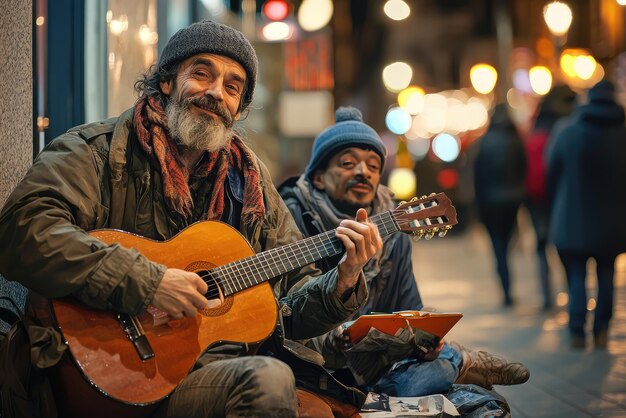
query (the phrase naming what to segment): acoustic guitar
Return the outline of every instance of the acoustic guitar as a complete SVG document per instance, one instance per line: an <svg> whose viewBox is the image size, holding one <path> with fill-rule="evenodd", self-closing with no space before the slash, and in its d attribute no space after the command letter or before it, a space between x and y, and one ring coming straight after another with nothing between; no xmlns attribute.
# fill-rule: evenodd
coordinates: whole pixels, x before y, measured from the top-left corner
<svg viewBox="0 0 626 418"><path fill-rule="evenodd" d="M219 306L202 310L196 316L174 321L151 306L145 314L137 316L94 310L70 297L50 300L50 317L46 319L59 329L68 347L71 359L58 366L57 381L53 384L65 414L72 416L93 416L98 412L131 414L135 417L146 416L185 378L203 352L213 345L222 342L236 342L250 345L259 344L271 334L276 326L278 310L270 279L343 251L343 246L333 230L255 255L251 247L239 232L226 224L213 221L203 221L190 226L168 241L159 242L118 230L96 230L89 233L106 243L135 248L149 259L168 266L198 273L208 284L207 298L221 300ZM395 209L371 217L370 221L376 224L382 237L400 231L429 239L435 235L444 236L457 222L455 209L446 195L439 193L402 203ZM39 308L38 316L46 323L45 316Z"/></svg>

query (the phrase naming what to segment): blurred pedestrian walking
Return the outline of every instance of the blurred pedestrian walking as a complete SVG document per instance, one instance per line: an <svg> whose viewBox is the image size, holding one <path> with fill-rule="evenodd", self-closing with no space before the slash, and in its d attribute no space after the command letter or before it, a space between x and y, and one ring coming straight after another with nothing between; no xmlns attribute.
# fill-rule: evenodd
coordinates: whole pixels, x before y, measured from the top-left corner
<svg viewBox="0 0 626 418"><path fill-rule="evenodd" d="M546 174L545 153L556 123L562 117L570 114L574 108L576 93L566 85L560 85L554 87L544 98L538 109L533 127L525 141L525 147L527 159L526 180L526 199L525 204L529 211L536 238L536 249L540 282L543 298L543 308L547 310L553 307L553 298L546 248L549 226L549 211L546 190Z"/></svg>
<svg viewBox="0 0 626 418"><path fill-rule="evenodd" d="M626 132L624 108L616 104L613 84L607 81L601 81L588 91L588 103L578 107L569 119L567 124L556 132L548 151L548 192L551 204L551 219L550 234L566 270L569 289L569 329L572 348L583 348L585 344L585 329L587 312L586 265L589 258L594 258L597 265L598 294L593 325L594 344L597 348L606 348L609 324L613 310L613 283L615 257L626 250L626 223L622 218L626 212Z"/></svg>
<svg viewBox="0 0 626 418"><path fill-rule="evenodd" d="M517 211L524 198L524 181L526 162L526 158L522 141L508 113L506 105L500 103L495 108L488 131L480 141L479 148L474 167L476 200L480 218L488 231L493 247L498 274L501 282L504 298L504 303L507 307L513 304L510 287L510 276L508 264L508 247L516 222Z"/></svg>

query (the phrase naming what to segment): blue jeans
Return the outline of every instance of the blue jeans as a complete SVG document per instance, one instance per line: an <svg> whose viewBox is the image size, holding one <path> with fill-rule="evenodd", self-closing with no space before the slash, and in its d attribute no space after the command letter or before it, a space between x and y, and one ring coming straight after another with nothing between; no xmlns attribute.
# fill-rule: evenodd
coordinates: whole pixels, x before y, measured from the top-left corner
<svg viewBox="0 0 626 418"><path fill-rule="evenodd" d="M586 269L587 260L592 257L596 260L597 268L598 290L594 319L593 332L597 334L608 329L610 320L612 318L614 298L614 266L616 255L597 255L576 253L558 250L558 252L566 271L569 291L569 328L572 335L583 337L584 333L587 314Z"/></svg>
<svg viewBox="0 0 626 418"><path fill-rule="evenodd" d="M391 370L378 380L370 389L377 393L385 393L392 396L408 397L421 396L448 392L459 374L462 358L461 354L445 343L444 347L437 359L433 361L421 361L415 358L408 358L395 363Z"/></svg>

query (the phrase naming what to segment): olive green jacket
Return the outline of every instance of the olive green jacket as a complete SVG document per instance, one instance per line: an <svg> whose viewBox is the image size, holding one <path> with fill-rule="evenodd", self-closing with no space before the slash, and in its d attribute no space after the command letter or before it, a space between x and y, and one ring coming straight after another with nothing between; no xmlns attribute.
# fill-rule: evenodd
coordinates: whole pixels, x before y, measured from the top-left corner
<svg viewBox="0 0 626 418"><path fill-rule="evenodd" d="M101 228L120 229L158 240L169 239L181 230L177 217L169 212L164 202L160 172L138 145L132 125L132 108L119 117L74 128L56 139L38 156L30 170L9 197L0 215L0 274L48 297L74 296L92 307L134 314L144 311L153 298L167 267L144 258L138 251L115 244L107 245L85 232ZM280 307L282 327L287 338L302 339L322 334L342 322L353 313L366 298L366 286L360 284L345 301L334 295L337 278L336 268L323 276L311 266L286 274L272 282ZM240 231L256 252L287 244L301 238L298 228L271 182L267 169L259 161L266 213L262 223L241 225Z"/></svg>

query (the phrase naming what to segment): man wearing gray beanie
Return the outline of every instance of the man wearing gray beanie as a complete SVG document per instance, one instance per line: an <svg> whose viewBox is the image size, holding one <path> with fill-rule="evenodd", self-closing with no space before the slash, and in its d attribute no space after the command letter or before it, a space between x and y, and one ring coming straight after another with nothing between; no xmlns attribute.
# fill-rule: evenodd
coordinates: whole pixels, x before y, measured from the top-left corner
<svg viewBox="0 0 626 418"><path fill-rule="evenodd" d="M96 365L113 383L83 369L85 387L91 398L76 399L76 383L54 383L59 392L58 417L90 416L94 406L115 412L122 404L128 416L193 417L249 416L262 417L296 417L296 380L310 389L321 383L334 398L358 408L364 402L364 394L341 386L318 364L318 354L296 345L287 350L288 339L306 339L321 335L351 316L367 297L362 267L383 246L377 229L361 210L357 221L345 221L334 238L347 249L347 256L322 275L294 242L302 237L264 167L232 127L253 100L258 64L254 47L237 29L205 19L180 30L168 41L156 66L134 85L140 96L133 107L116 118L76 127L57 138L39 155L31 169L9 197L0 215L0 274L50 298L68 297L92 315L91 309L114 312L112 333L101 333L88 327L80 333L71 333L69 323L46 329L51 348L49 366L61 359L66 339L74 360L69 367ZM253 253L284 246L292 257L273 252L268 256L251 257ZM142 324L137 316L147 311L156 317ZM257 347L256 356L243 356L251 344Z"/></svg>
<svg viewBox="0 0 626 418"><path fill-rule="evenodd" d="M367 208L370 217L396 208L391 190L380 183L387 154L385 146L377 132L362 121L361 111L352 107L340 107L335 114L335 123L326 129L315 138L309 163L301 176L289 179L279 187L279 191L304 236L314 236L337 227L342 221L353 219L358 208ZM476 384L489 389L494 385L507 385L523 383L529 378L529 370L521 363L512 363L486 352L470 350L457 343L444 344L436 342L431 346L425 346L407 356L400 356L387 364L368 364L369 371L379 370L370 376L349 375L361 386L374 392L404 397L422 396L449 392L454 382ZM374 312L392 312L423 309L423 305L413 272L410 240L406 234L392 234L383 238L383 249L363 267L370 296L353 318ZM331 332L311 340L308 344L323 355L327 366L336 369L346 368L349 360L346 350L350 347L349 339L343 332L345 328L339 327ZM342 254L320 260L315 264L323 271L329 271Z"/></svg>

